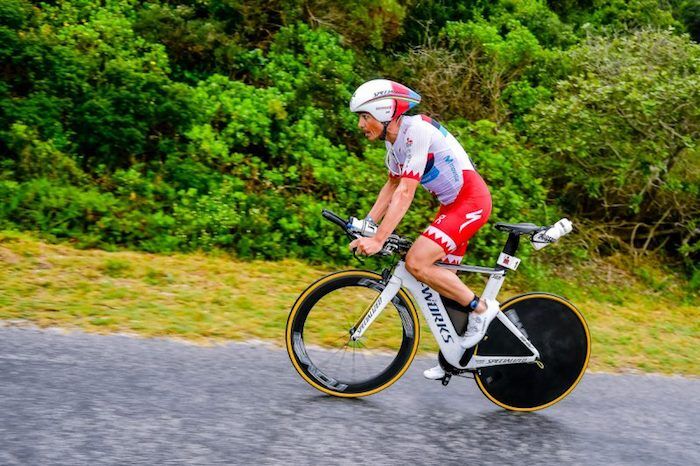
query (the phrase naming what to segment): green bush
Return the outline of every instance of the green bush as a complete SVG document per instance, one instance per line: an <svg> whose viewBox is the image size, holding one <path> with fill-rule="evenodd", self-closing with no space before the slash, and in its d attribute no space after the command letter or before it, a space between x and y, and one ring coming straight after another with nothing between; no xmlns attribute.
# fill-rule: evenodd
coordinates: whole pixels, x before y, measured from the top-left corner
<svg viewBox="0 0 700 466"><path fill-rule="evenodd" d="M488 119L495 121L504 121L507 116L507 109L502 98L504 92L513 82L526 82L532 67L545 60L549 54L540 44L535 36L517 21L511 22L502 29L478 16L473 22L448 22L439 34L440 41L436 44L410 50L392 68L393 73L412 87L419 90L425 101L425 105L431 113L446 121L457 118L467 118L471 120Z"/></svg>
<svg viewBox="0 0 700 466"><path fill-rule="evenodd" d="M550 160L540 171L547 180L552 193L558 193L560 204L570 211L590 219L637 254L663 245L692 261L697 257L697 220L700 216L700 156L697 143L700 137L700 47L685 37L679 37L667 32L641 31L634 34L610 38L594 37L569 52L574 75L558 84L551 101L540 102L525 119L531 139Z"/></svg>
<svg viewBox="0 0 700 466"><path fill-rule="evenodd" d="M300 257L315 261L345 261L349 255L339 231L320 217L321 208L330 208L342 215L365 215L385 180L384 146L366 142L346 104L356 86L367 79L383 76L405 82L424 96L419 111L436 115L465 146L491 188L495 205L492 221L469 246L475 260L492 259L502 245L503 235L492 230L496 221L552 222L560 211L592 225L601 224L609 248L635 247L632 252L664 248L685 259L691 271L698 256L698 107L698 45L676 32L636 31L638 27L652 25L694 31L694 9L688 2L529 0L411 2L354 0L343 4L326 0L257 2L249 0L70 0L54 3L8 0L0 4L0 225L105 248L129 247L160 251L224 248L245 257ZM438 203L422 189L398 231L414 237L433 219Z"/></svg>

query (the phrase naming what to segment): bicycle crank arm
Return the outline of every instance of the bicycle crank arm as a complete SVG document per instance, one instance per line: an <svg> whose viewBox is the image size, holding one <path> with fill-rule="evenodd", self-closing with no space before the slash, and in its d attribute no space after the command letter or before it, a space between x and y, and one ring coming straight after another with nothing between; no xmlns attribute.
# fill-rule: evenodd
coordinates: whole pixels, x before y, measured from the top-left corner
<svg viewBox="0 0 700 466"><path fill-rule="evenodd" d="M381 313L387 305L396 295L401 287L402 283L400 279L394 276L392 276L385 288L370 307L366 310L364 315L351 331L351 340L356 341L361 338L365 331L371 324Z"/></svg>

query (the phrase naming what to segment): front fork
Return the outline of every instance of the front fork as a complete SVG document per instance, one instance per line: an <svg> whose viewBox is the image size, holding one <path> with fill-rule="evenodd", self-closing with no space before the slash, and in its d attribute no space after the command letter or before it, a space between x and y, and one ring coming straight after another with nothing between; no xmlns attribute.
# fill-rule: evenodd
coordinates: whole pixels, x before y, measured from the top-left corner
<svg viewBox="0 0 700 466"><path fill-rule="evenodd" d="M402 281L397 277L392 275L389 279L387 284L382 292L368 308L351 330L351 340L356 341L360 339L366 330L371 324L381 313L387 305L396 295L401 287Z"/></svg>

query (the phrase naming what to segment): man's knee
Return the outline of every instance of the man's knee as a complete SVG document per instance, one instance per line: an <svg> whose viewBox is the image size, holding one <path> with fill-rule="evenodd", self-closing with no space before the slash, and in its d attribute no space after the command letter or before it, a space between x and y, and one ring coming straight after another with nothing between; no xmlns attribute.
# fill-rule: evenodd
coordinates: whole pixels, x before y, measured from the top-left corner
<svg viewBox="0 0 700 466"><path fill-rule="evenodd" d="M406 267L407 271L417 279L423 282L426 277L426 272L428 268L431 264L425 262L420 260L414 255L409 254L406 258Z"/></svg>

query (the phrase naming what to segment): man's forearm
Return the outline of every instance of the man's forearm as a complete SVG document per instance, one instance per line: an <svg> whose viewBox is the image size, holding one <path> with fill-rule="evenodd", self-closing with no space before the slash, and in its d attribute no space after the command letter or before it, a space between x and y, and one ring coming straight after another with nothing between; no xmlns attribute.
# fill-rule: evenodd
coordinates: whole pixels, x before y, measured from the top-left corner
<svg viewBox="0 0 700 466"><path fill-rule="evenodd" d="M385 241L388 237L395 229L407 211L411 204L415 193L415 189L407 189L401 185L395 189L392 196L384 218L375 236L382 241Z"/></svg>
<svg viewBox="0 0 700 466"><path fill-rule="evenodd" d="M379 223L384 216L390 204L393 195L398 184L391 181L387 181L381 190L373 206L368 215L370 217L376 222Z"/></svg>

